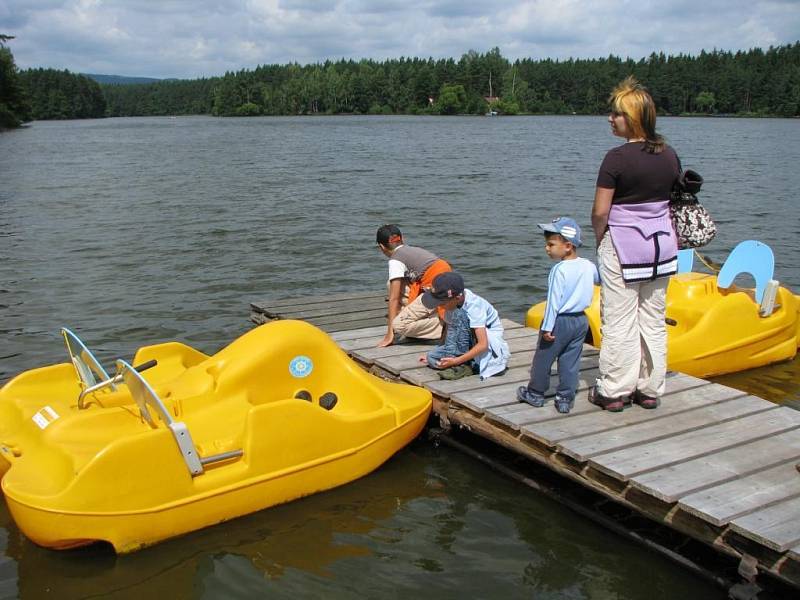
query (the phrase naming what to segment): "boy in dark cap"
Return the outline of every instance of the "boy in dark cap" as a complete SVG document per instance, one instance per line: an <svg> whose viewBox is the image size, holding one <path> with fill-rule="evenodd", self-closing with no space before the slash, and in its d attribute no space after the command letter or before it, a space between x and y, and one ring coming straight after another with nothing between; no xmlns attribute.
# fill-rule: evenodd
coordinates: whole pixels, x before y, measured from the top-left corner
<svg viewBox="0 0 800 600"><path fill-rule="evenodd" d="M489 302L465 288L463 278L457 272L444 272L435 278L431 288L422 295L422 305L431 310L440 307L444 309L445 332L443 344L435 347L425 356L429 367L445 370L441 376L446 379L454 379L473 374L473 368L484 379L505 371L510 353L503 336L503 328L497 311Z"/></svg>

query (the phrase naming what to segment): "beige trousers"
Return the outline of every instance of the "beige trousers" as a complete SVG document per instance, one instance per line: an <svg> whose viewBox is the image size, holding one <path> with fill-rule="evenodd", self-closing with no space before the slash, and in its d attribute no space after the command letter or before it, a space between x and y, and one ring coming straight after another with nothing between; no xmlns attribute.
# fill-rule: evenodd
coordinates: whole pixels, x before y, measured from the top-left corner
<svg viewBox="0 0 800 600"><path fill-rule="evenodd" d="M665 277L650 281L635 283L624 283L619 260L611 239L610 233L606 232L597 251L601 281L601 321L602 341L599 359L600 376L597 383L599 393L610 398L625 396L637 389L648 396L659 397L664 394L665 384L667 339L665 320L666 292L669 279Z"/></svg>
<svg viewBox="0 0 800 600"><path fill-rule="evenodd" d="M407 337L427 339L437 339L441 337L442 331L442 327L436 309L430 310L425 307L421 301L421 295L409 304L403 307L392 322L392 328L395 334L401 335Z"/></svg>

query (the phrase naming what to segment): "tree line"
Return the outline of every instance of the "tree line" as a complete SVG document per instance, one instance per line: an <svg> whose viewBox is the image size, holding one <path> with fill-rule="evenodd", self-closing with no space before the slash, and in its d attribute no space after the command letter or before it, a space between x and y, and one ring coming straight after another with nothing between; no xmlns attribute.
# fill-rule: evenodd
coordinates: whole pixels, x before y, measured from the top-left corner
<svg viewBox="0 0 800 600"><path fill-rule="evenodd" d="M774 47L733 52L715 50L693 55L655 53L639 60L616 57L559 60L526 58L510 61L496 48L482 54L471 50L459 59L407 58L383 60L343 60L311 64L264 65L210 78L162 81L145 84L98 84L86 77L52 69L32 69L18 73L6 44L7 36L0 36L0 123L34 119L207 114L222 116L333 114L482 114L490 110L505 114L603 114L607 109L607 94L623 77L633 74L648 87L663 114L726 114L798 117L800 113L800 42Z"/></svg>
<svg viewBox="0 0 800 600"><path fill-rule="evenodd" d="M65 70L61 71L50 69L39 68L20 71L20 78L30 98L32 115L34 120L98 118L106 116L107 107L105 98L99 84L88 77L71 73Z"/></svg>
<svg viewBox="0 0 800 600"><path fill-rule="evenodd" d="M648 87L663 114L693 113L788 116L800 116L800 42L788 45L739 52L705 51L696 56L655 53L638 61L611 56L600 59L521 59L512 62L502 56L498 47L482 54L470 50L459 59L405 58L386 60L343 60L305 65L269 65L227 73L221 77L184 81L159 82L147 85L103 86L110 116L185 114L208 114L226 116L322 114L481 114L492 109L502 113L601 114L607 110L607 97L613 86L631 73Z"/></svg>

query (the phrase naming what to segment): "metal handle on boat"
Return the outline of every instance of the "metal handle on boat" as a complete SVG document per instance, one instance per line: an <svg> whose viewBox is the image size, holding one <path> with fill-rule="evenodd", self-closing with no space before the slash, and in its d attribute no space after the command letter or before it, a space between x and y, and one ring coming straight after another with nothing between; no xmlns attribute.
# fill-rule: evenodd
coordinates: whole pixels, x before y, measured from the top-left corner
<svg viewBox="0 0 800 600"><path fill-rule="evenodd" d="M243 450L240 449L221 453L218 454L200 458L201 465L206 465L241 457L243 454Z"/></svg>
<svg viewBox="0 0 800 600"><path fill-rule="evenodd" d="M90 394L106 387L119 384L123 382L123 373L118 373L113 376L92 386L88 387L81 391L78 400L78 409L82 409L86 408L84 401L85 397ZM157 365L158 364L156 359L152 359L133 368L140 373Z"/></svg>

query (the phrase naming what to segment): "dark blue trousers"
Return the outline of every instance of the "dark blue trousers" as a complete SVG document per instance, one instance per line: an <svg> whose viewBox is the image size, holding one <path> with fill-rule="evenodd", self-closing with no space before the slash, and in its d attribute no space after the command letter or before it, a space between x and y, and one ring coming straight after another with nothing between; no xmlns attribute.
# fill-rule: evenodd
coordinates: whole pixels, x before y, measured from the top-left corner
<svg viewBox="0 0 800 600"><path fill-rule="evenodd" d="M573 400L577 388L580 359L583 345L588 329L588 321L584 313L566 313L557 315L552 333L555 338L553 342L544 342L541 332L533 359L528 389L533 393L544 396L550 386L550 373L553 363L557 361L558 367L559 383L556 391L557 395L568 400Z"/></svg>

